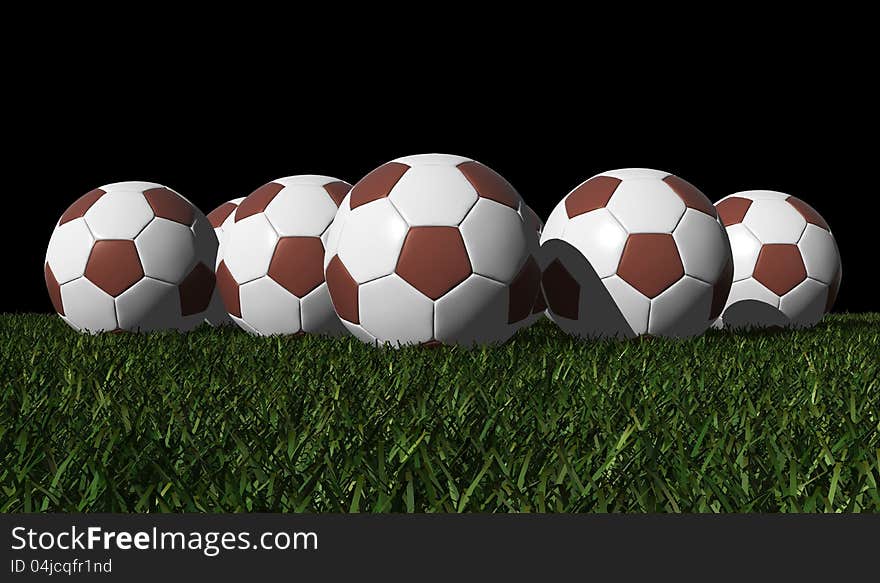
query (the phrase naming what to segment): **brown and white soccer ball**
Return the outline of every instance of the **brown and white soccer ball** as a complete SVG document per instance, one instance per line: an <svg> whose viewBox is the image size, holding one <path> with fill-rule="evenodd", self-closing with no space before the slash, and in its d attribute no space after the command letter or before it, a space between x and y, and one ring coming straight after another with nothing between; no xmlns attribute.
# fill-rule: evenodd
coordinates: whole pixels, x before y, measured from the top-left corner
<svg viewBox="0 0 880 583"><path fill-rule="evenodd" d="M245 198L223 222L222 245L223 256L217 267L217 284L227 312L236 324L250 333L261 335L311 333L338 335L345 331L332 307L323 272L324 245L329 227L344 196L351 188L350 184L331 177L312 175L301 175L277 179L262 186Z"/></svg>
<svg viewBox="0 0 880 583"><path fill-rule="evenodd" d="M238 206L244 199L243 196L223 203L208 214L207 218L213 228L218 240L218 248L215 269L223 259L223 234L234 221L234 212ZM211 326L230 325L235 324L226 311L218 288L215 288L205 319Z"/></svg>
<svg viewBox="0 0 880 583"><path fill-rule="evenodd" d="M188 330L202 322L215 285L213 267L217 250L217 239L205 216L185 198L167 187L150 182L120 182L96 188L79 198L63 213L51 236L44 265L45 279L54 308L67 323L78 330L92 332L123 330L144 331L167 329Z"/></svg>
<svg viewBox="0 0 880 583"><path fill-rule="evenodd" d="M541 273L532 255L537 251L537 238L523 220L521 197L507 181L491 169L468 158L440 153L402 157L378 167L357 183L343 201L329 233L325 258L325 273L335 308L347 329L364 342L399 346L407 344L458 344L466 346L505 341L515 332L515 325L530 317L537 293Z"/></svg>
<svg viewBox="0 0 880 583"><path fill-rule="evenodd" d="M765 190L754 190L732 194L716 203L718 213L727 230L733 252L734 264L733 284L721 318L725 327L748 327L781 326L803 327L815 324L830 310L836 298L842 275L840 257L836 242L826 221L808 204L797 198L780 192Z"/></svg>
<svg viewBox="0 0 880 583"><path fill-rule="evenodd" d="M702 333L719 314L728 294L732 272L732 259L728 240L711 202L689 182L666 172L634 168L605 172L588 179L573 190L556 206L545 224L541 240L542 287L549 307L548 315L567 333L582 337L633 337L644 334L671 337L687 337Z"/></svg>

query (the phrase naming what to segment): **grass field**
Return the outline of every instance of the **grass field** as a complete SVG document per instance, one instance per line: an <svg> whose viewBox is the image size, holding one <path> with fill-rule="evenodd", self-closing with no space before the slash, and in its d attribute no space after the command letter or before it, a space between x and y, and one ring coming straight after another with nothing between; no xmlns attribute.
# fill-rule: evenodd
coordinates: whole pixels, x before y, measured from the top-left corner
<svg viewBox="0 0 880 583"><path fill-rule="evenodd" d="M40 315L1 315L0 324L0 512L67 511L162 512L173 511L415 511L549 511L770 512L880 511L880 314L833 315L811 331L730 334L716 331L690 341L579 342L566 336L545 320L504 346L472 351L451 348L376 350L353 339L297 338L253 338L238 330L202 328L190 334L80 336L55 317Z"/></svg>

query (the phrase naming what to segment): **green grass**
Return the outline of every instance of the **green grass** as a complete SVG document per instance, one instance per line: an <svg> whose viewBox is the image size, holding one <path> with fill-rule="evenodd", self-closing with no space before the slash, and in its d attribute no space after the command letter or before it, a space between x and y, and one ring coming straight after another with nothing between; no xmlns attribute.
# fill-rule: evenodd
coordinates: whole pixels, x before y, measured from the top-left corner
<svg viewBox="0 0 880 583"><path fill-rule="evenodd" d="M689 341L654 340L583 342L569 338L545 320L504 346L471 351L452 348L377 350L352 339L252 337L234 329L143 335L78 335L57 318L43 315L1 315L0 324L0 512L66 511L115 512L217 511L398 511L433 512L478 511L799 512L880 511L880 314L830 316L814 329L794 332L711 333Z"/></svg>

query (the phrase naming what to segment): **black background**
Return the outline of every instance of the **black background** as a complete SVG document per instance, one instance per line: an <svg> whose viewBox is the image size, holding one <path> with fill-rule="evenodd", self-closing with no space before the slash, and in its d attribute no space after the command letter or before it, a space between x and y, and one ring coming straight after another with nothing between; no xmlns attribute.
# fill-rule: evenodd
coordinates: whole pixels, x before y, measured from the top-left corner
<svg viewBox="0 0 880 583"><path fill-rule="evenodd" d="M335 39L336 51L320 50L328 38L277 39L273 45L242 48L249 42L235 37L181 53L171 32L150 44L112 43L110 38L79 35L49 60L20 62L11 73L14 104L7 121L7 142L11 147L7 201L15 215L3 231L6 267L16 276L6 290L2 311L51 311L42 276L42 258L56 219L73 200L94 187L119 180L150 180L175 188L207 213L226 200L245 195L271 179L301 173L327 174L353 183L374 167L398 156L433 151L474 157L504 175L543 219L570 189L596 172L621 167L651 167L678 174L702 189L713 202L740 189L773 189L796 195L814 206L830 224L841 249L844 276L835 312L880 310L871 282L877 202L876 162L870 161L873 119L862 75L852 73L858 48L835 46L808 34L794 41L778 38L773 30L734 36L728 54L706 44L708 39L671 34L649 37L631 54L610 48L608 36L588 44L584 33L567 44L538 48L536 39L507 31L502 42L475 47L448 37L430 47L412 44L413 35L376 50L363 41Z"/></svg>

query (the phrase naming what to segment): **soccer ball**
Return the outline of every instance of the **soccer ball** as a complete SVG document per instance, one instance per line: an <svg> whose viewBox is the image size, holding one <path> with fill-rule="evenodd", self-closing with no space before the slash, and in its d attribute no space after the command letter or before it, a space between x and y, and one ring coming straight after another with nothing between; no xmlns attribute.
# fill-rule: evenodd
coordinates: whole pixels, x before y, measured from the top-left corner
<svg viewBox="0 0 880 583"><path fill-rule="evenodd" d="M732 264L729 243L712 204L699 190L685 180L665 172L647 169L624 169L601 173L587 180L573 190L555 207L543 229L541 240L542 287L549 307L548 315L567 333L583 337L634 337L642 334L672 337L687 337L702 333L719 314L729 292Z"/></svg>
<svg viewBox="0 0 880 583"><path fill-rule="evenodd" d="M44 265L45 280L55 311L71 326L80 331L145 331L165 329L190 330L203 321L215 284L213 267L217 250L217 239L205 216L185 198L167 187L150 182L122 182L102 186L83 195L66 210L58 221L50 239Z"/></svg>
<svg viewBox="0 0 880 583"><path fill-rule="evenodd" d="M754 190L732 194L717 203L716 208L729 236L734 258L733 284L722 315L723 326L729 327L793 326L804 327L814 325L830 310L836 298L842 275L839 252L834 238L826 221L810 205L795 197L769 190Z"/></svg>
<svg viewBox="0 0 880 583"><path fill-rule="evenodd" d="M223 259L223 234L225 229L234 222L234 211L245 197L239 197L224 203L216 208L207 215L208 220L213 228L218 240L218 248L215 269ZM212 326L229 325L235 323L227 313L218 289L216 287L204 320Z"/></svg>
<svg viewBox="0 0 880 583"><path fill-rule="evenodd" d="M235 323L248 332L259 335L314 333L333 335L344 333L344 329L333 311L322 267L327 230L343 197L351 188L350 184L331 177L312 175L301 175L277 179L260 187L243 200L223 223L222 258L217 267L217 285L227 312Z"/></svg>
<svg viewBox="0 0 880 583"><path fill-rule="evenodd" d="M521 197L505 179L484 165L464 157L440 154L406 156L382 165L357 183L342 203L328 237L324 262L326 277L334 306L347 329L364 342L400 346L406 344L458 344L466 346L507 340L516 330L516 325L531 315L541 276L534 257L538 247L537 237L523 219Z"/></svg>

